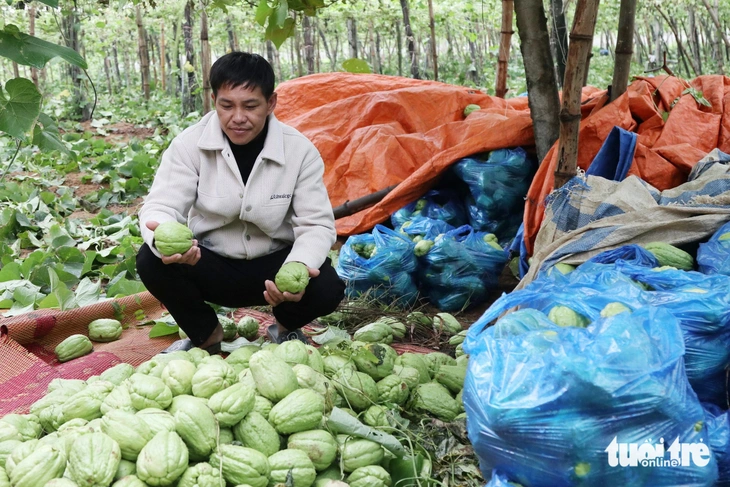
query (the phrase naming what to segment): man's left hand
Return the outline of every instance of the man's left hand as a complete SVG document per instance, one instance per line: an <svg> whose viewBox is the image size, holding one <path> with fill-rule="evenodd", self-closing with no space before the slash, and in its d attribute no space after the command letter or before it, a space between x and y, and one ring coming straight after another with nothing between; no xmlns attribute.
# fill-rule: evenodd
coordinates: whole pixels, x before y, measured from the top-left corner
<svg viewBox="0 0 730 487"><path fill-rule="evenodd" d="M301 300L306 290L295 294L287 292L282 292L277 288L275 282L266 279L265 284L264 298L273 308L283 302L290 301L297 302ZM320 270L307 267L310 278L315 278L320 274Z"/></svg>

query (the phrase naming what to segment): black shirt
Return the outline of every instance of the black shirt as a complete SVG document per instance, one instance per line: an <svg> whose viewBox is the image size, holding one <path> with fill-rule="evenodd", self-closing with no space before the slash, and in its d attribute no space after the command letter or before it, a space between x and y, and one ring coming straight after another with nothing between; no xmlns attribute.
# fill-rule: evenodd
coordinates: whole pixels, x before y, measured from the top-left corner
<svg viewBox="0 0 730 487"><path fill-rule="evenodd" d="M261 132L254 140L244 145L233 144L229 138L228 140L231 150L236 161L244 184L246 184L256 160L263 148L268 130L268 118Z"/></svg>

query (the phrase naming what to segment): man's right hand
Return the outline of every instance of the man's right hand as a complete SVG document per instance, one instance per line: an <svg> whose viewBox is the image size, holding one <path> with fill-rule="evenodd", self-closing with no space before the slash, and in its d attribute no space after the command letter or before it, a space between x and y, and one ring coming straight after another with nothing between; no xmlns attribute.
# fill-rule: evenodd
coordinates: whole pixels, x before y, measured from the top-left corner
<svg viewBox="0 0 730 487"><path fill-rule="evenodd" d="M192 242L192 246L189 250L182 254L176 254L169 256L161 256L161 259L164 264L181 264L194 265L201 259L201 252L197 240L193 239ZM159 226L159 222L153 221L149 221L145 224L147 228L153 231Z"/></svg>

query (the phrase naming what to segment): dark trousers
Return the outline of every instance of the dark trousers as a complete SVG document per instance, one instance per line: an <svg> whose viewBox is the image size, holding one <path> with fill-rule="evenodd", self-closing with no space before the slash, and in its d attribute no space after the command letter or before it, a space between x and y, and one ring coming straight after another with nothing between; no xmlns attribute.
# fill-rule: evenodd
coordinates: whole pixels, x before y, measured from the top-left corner
<svg viewBox="0 0 730 487"><path fill-rule="evenodd" d="M218 325L216 313L205 301L231 308L267 305L263 294L266 280L272 280L292 248L286 248L266 256L250 260L228 259L201 246L201 259L193 266L185 264L164 264L144 243L136 258L138 274L149 292L163 304L195 345L202 344L211 334ZM320 270L319 276L311 279L300 302L285 302L273 307L273 313L277 321L289 330L300 328L315 319L334 311L343 298L345 286L327 258Z"/></svg>

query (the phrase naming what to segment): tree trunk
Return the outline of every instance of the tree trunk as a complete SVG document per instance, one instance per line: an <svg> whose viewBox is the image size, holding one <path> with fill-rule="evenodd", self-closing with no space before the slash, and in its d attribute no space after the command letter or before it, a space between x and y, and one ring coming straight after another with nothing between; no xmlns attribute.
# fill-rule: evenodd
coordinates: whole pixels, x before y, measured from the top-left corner
<svg viewBox="0 0 730 487"><path fill-rule="evenodd" d="M131 64L129 58L128 52L125 48L122 52L125 76L125 87L129 88L132 86L131 77Z"/></svg>
<svg viewBox="0 0 730 487"><path fill-rule="evenodd" d="M324 31L321 26L318 26L318 33L320 37L321 41L330 64L330 71L334 71L336 64L336 54L331 50Z"/></svg>
<svg viewBox="0 0 730 487"><path fill-rule="evenodd" d="M472 63L468 70L468 78L475 84L479 84L480 76L480 71L478 67L479 66L477 54L477 48L475 42L471 38L467 38L468 42L470 55Z"/></svg>
<svg viewBox="0 0 730 487"><path fill-rule="evenodd" d="M703 4L707 10L709 14L711 19L717 30L718 35L721 36L727 48L730 49L730 41L721 25L718 15L716 11L710 4L708 0L701 0Z"/></svg>
<svg viewBox="0 0 730 487"><path fill-rule="evenodd" d="M546 18L542 0L515 0L515 12L521 51L524 63L528 94L528 102L534 129L538 160L542 161L550 148L558 138L560 126L558 116L560 103L553 62L550 50L550 44Z"/></svg>
<svg viewBox="0 0 730 487"><path fill-rule="evenodd" d="M229 48L231 52L238 51L238 41L236 33L234 30L231 15L226 15L226 28L228 36Z"/></svg>
<svg viewBox="0 0 730 487"><path fill-rule="evenodd" d="M636 0L621 0L620 7L617 40L615 51L615 62L611 90L611 96L610 101L614 100L626 91L630 73L633 50L634 32L635 28Z"/></svg>
<svg viewBox="0 0 730 487"><path fill-rule="evenodd" d="M150 96L150 88L149 79L150 75L148 54L145 29L142 20L141 4L137 4L136 9L136 20L138 32L138 54L140 62L142 86L145 100L149 100Z"/></svg>
<svg viewBox="0 0 730 487"><path fill-rule="evenodd" d="M186 57L185 71L187 71L187 93L183 100L183 111L185 115L196 110L196 101L195 92L196 88L195 63L195 55L193 39L193 18L192 14L194 6L192 0L188 0L185 5L184 14L183 34Z"/></svg>
<svg viewBox="0 0 730 487"><path fill-rule="evenodd" d="M200 7L200 15L201 27L200 31L201 51L201 63L203 86L203 112L208 113L211 109L211 92L210 77L211 59L209 38L208 31L208 19L205 7L201 0Z"/></svg>
<svg viewBox="0 0 730 487"><path fill-rule="evenodd" d="M567 54L568 54L568 42L566 21L563 9L563 0L550 0L551 14L553 21L553 27L551 30L551 36L553 39L554 50L555 54L557 83L559 87L563 86L565 74Z"/></svg>
<svg viewBox="0 0 730 487"><path fill-rule="evenodd" d="M110 60L108 56L107 55L104 59L104 69L106 77L107 83L108 92L110 96L110 97L114 94L111 76L110 64L111 64Z"/></svg>
<svg viewBox="0 0 730 487"><path fill-rule="evenodd" d="M275 56L275 47L272 41L268 40L267 42L266 40L266 57L268 61L272 67L272 69L274 69L276 65Z"/></svg>
<svg viewBox="0 0 730 487"><path fill-rule="evenodd" d="M417 54L415 47L415 38L411 27L408 0L400 0L400 3L402 10L405 31L411 68L411 74L414 79L420 79Z"/></svg>
<svg viewBox="0 0 730 487"><path fill-rule="evenodd" d="M182 29L182 24L176 21L173 25L173 35L174 55L176 72L177 72L175 83L176 87L172 90L176 90L180 95L184 106L184 99L183 95L184 89L183 72L180 51L180 32Z"/></svg>
<svg viewBox="0 0 730 487"><path fill-rule="evenodd" d="M662 55L663 49L663 32L662 23L655 19L653 23L651 32L654 40L654 61L650 63L651 68L656 68L661 66Z"/></svg>
<svg viewBox="0 0 730 487"><path fill-rule="evenodd" d="M402 77L403 75L403 67L402 44L402 34L400 22L397 18L395 21L397 45L396 48L397 52L398 66L398 75Z"/></svg>
<svg viewBox="0 0 730 487"><path fill-rule="evenodd" d="M112 46L113 64L114 70L118 85L120 89L123 85L121 74L119 66L118 54L117 45L116 41L114 41Z"/></svg>
<svg viewBox="0 0 730 487"><path fill-rule="evenodd" d="M295 47L297 71L299 77L304 75L301 53L301 34L299 29L297 27L294 40L295 42ZM296 13L295 16L296 19Z"/></svg>
<svg viewBox="0 0 730 487"><path fill-rule="evenodd" d="M161 89L164 93L166 90L166 58L167 58L165 49L164 22L162 22L160 30L160 47L159 51L160 59L160 71Z"/></svg>
<svg viewBox="0 0 730 487"><path fill-rule="evenodd" d="M698 32L695 15L694 6L690 5L688 7L689 33L688 34L690 49L691 50L695 65L698 67L700 74L703 72L702 65L701 55Z"/></svg>
<svg viewBox="0 0 730 487"><path fill-rule="evenodd" d="M570 37L570 42L560 115L560 132L558 154L558 163L555 173L554 188L561 188L563 184L576 175L578 152L578 140L581 116L581 97L588 57L591 50L597 15L599 0L578 0Z"/></svg>
<svg viewBox="0 0 730 487"><path fill-rule="evenodd" d="M381 74L383 73L382 62L381 45L381 41L380 32L376 31L375 45L376 45L377 66L377 71L380 75Z"/></svg>
<svg viewBox="0 0 730 487"><path fill-rule="evenodd" d="M314 45L312 21L310 17L304 14L302 24L304 47L304 52L307 68L307 74L310 75L315 73L315 66Z"/></svg>
<svg viewBox="0 0 730 487"><path fill-rule="evenodd" d="M637 57L637 61L642 67L644 64L644 58L648 56L641 35L639 31L635 27L634 35L635 41L637 45L637 49L636 51Z"/></svg>
<svg viewBox="0 0 730 487"><path fill-rule="evenodd" d="M512 28L513 22L514 0L502 0L502 21L498 60L498 65L496 81L495 94L497 97L504 98L507 92L507 75L511 44L511 39L514 32Z"/></svg>
<svg viewBox="0 0 730 487"><path fill-rule="evenodd" d="M432 58L433 62L434 80L438 81L438 61L437 44L435 30L435 22L433 4L433 0L428 0L429 16L429 22L431 37Z"/></svg>
<svg viewBox="0 0 730 487"><path fill-rule="evenodd" d="M147 44L149 48L150 58L150 64L152 68L152 81L155 87L158 87L158 83L157 62L160 60L155 58L155 54L156 52L155 47L157 43L154 36L148 33L147 36ZM159 58L159 52L157 57Z"/></svg>
<svg viewBox="0 0 730 487"><path fill-rule="evenodd" d="M82 73L80 68L68 63L68 73L72 81L73 89L72 105L74 109L73 117L79 117L82 122L90 120L91 114L91 105L85 99L82 81ZM74 5L69 15L64 16L62 22L64 27L68 47L79 53L81 52L81 43L79 34L80 28L80 17L76 6Z"/></svg>
<svg viewBox="0 0 730 487"><path fill-rule="evenodd" d="M656 9L670 27L676 40L679 54L682 58L685 63L685 68L688 72L688 76L691 76L691 74L686 66L688 61L690 65L693 72L694 70L694 75L698 77L698 71L696 67L692 61L691 57L687 55L686 51L674 20L670 18L663 12L659 6L656 6Z"/></svg>
<svg viewBox="0 0 730 487"><path fill-rule="evenodd" d="M29 3L29 35L35 36L35 25L36 9L35 2ZM38 69L34 67L31 67L31 79L35 86L40 90L38 78Z"/></svg>
<svg viewBox="0 0 730 487"><path fill-rule="evenodd" d="M347 26L348 40L350 52L350 58L358 58L358 45L357 30L357 26L355 18L349 17L346 22L347 22Z"/></svg>

